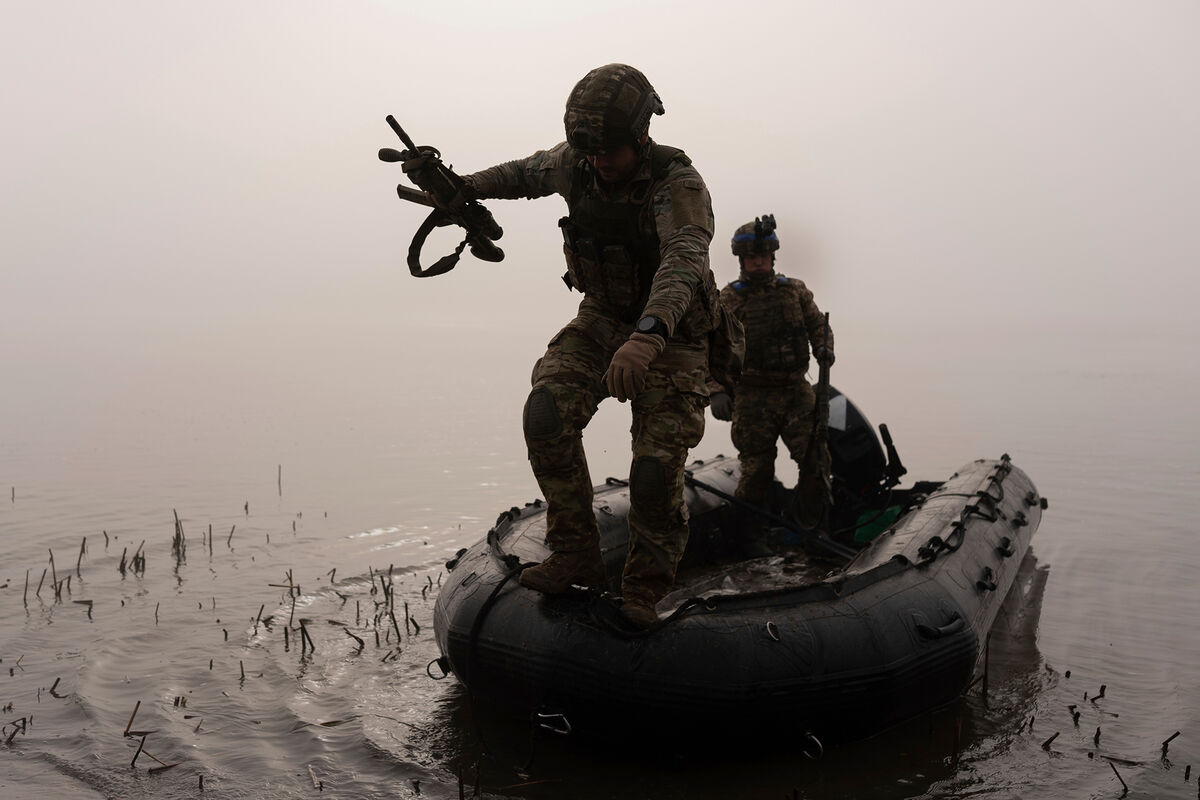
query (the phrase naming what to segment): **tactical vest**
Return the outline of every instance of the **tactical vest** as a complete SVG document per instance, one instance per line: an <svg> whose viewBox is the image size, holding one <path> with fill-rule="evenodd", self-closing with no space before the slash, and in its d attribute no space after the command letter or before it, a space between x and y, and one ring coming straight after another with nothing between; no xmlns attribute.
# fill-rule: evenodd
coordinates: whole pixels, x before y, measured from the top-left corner
<svg viewBox="0 0 1200 800"><path fill-rule="evenodd" d="M651 207L650 189L665 176L675 161L687 165L692 162L680 149L654 143L650 152L651 181L644 195L621 202L608 201L586 191L589 181L584 158L580 158L571 175L571 183L567 198L569 215L559 221L564 237L564 249L568 270L564 278L570 288L577 289L605 306L621 321L631 322L639 317L648 299L652 281L660 263L660 244Z"/></svg>
<svg viewBox="0 0 1200 800"><path fill-rule="evenodd" d="M765 283L739 280L730 284L740 300L734 312L745 328L746 346L742 379L753 386L755 379L780 380L794 379L806 373L809 362L809 341L803 315L799 290L784 275L777 275L774 281Z"/></svg>

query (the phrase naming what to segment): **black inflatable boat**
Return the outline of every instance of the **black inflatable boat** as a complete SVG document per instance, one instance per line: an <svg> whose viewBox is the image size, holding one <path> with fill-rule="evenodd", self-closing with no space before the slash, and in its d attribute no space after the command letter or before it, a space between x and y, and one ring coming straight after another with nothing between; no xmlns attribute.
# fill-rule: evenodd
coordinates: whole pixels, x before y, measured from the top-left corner
<svg viewBox="0 0 1200 800"><path fill-rule="evenodd" d="M841 545L817 547L783 525L774 528L776 555L740 560L736 555L736 529L747 513L730 502L739 475L734 457L692 463L686 496L691 516L691 536L674 591L659 603L660 625L645 634L628 630L607 593L579 591L551 598L521 587L515 579L522 567L546 558L544 507L539 501L504 512L486 537L454 559L435 606L434 629L442 656L435 663L467 686L474 699L537 715L553 727L588 731L637 730L650 735L706 731L736 737L787 732L820 743L866 736L954 700L970 685L990 627L1027 551L1046 504L1028 477L1007 458L972 461L945 480L897 488L900 466L884 427L889 459L860 411L836 391L831 404L830 434ZM609 577L619 583L627 536L628 491L623 481L611 479L597 488L594 502ZM869 529L877 531L870 542L848 549Z"/></svg>

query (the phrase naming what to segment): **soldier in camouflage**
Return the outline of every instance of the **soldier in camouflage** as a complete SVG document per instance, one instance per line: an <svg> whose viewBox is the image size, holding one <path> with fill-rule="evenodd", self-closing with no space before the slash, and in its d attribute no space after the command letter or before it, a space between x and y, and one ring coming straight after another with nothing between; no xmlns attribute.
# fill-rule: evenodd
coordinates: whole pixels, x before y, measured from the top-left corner
<svg viewBox="0 0 1200 800"><path fill-rule="evenodd" d="M703 435L709 335L717 312L717 292L708 252L714 229L710 198L704 182L682 150L655 143L648 135L650 117L664 112L660 98L640 70L614 63L590 71L569 94L564 118L567 141L546 150L463 177L477 198L534 198L557 194L566 199L568 215L561 220L568 286L584 294L576 317L550 340L546 353L533 367L531 392L524 407L523 426L532 469L547 502L547 544L552 554L541 564L522 571L520 584L553 595L573 585L595 586L603 582L604 574L582 432L606 396L631 403L630 543L622 579L622 612L637 628L647 629L658 621L654 605L670 588L688 536L688 518L683 496L685 459Z"/></svg>
<svg viewBox="0 0 1200 800"><path fill-rule="evenodd" d="M732 238L732 253L739 257L740 277L721 290L720 301L744 325L746 349L741 378L732 394L724 386L711 397L714 417L732 421L731 438L739 453L741 472L735 496L751 504L765 506L774 476L777 440L781 438L793 459L804 469L805 460L827 478L831 466L826 442L813 442L815 394L805 376L809 363L810 344L817 362L832 365L834 358L834 337L805 282L776 273L774 267L779 242L771 214L739 227ZM762 553L760 526L747 520L746 547L753 554ZM803 509L804 521L819 527L828 519L828 507ZM808 457L810 447L816 447L815 458ZM820 498L817 502L827 507L827 501Z"/></svg>

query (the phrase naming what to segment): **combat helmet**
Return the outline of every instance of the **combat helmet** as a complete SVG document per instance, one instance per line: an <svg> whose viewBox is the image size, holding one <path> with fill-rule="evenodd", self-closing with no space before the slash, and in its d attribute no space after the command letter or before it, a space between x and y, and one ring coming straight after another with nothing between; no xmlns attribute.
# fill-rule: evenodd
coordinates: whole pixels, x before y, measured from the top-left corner
<svg viewBox="0 0 1200 800"><path fill-rule="evenodd" d="M567 99L564 120L567 141L575 149L588 154L617 149L627 144L635 144L645 131L653 114L663 114L665 109L659 96L642 72L628 65L615 63L593 69L575 85Z"/></svg>
<svg viewBox="0 0 1200 800"><path fill-rule="evenodd" d="M775 220L773 215L766 214L737 228L731 242L732 253L738 257L760 253L773 253L779 249L779 241L775 231Z"/></svg>

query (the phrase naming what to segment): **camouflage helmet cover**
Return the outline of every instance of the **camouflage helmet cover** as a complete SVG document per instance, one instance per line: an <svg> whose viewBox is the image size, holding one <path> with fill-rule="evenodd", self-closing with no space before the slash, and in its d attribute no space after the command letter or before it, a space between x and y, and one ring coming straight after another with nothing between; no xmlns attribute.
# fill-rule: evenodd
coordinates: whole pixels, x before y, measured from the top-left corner
<svg viewBox="0 0 1200 800"><path fill-rule="evenodd" d="M731 243L733 255L742 256L760 253L773 253L779 249L779 241L775 231L775 220L773 215L765 214L753 221L740 226L735 232Z"/></svg>
<svg viewBox="0 0 1200 800"><path fill-rule="evenodd" d="M662 101L642 72L628 65L613 63L593 69L575 85L567 99L564 120L567 141L573 147L585 153L617 149L627 144L633 144L646 131L651 115L665 113Z"/></svg>

